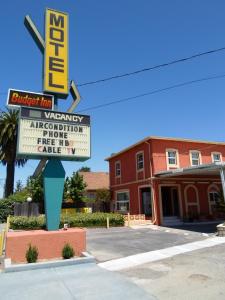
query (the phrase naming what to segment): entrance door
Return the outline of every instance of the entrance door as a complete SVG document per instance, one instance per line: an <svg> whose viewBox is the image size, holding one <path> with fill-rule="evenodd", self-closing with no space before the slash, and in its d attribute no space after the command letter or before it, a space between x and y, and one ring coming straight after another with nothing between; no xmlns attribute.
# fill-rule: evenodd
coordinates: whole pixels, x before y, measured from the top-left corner
<svg viewBox="0 0 225 300"><path fill-rule="evenodd" d="M151 193L151 189L149 188L142 188L141 191L141 202L142 210L142 214L145 214L145 216L150 217L152 216L152 204Z"/></svg>
<svg viewBox="0 0 225 300"><path fill-rule="evenodd" d="M168 216L175 216L179 217L180 216L179 205L178 191L176 187L161 187L162 202L163 214L164 217Z"/></svg>
<svg viewBox="0 0 225 300"><path fill-rule="evenodd" d="M180 216L179 205L178 192L177 188L171 188L171 195L173 210L173 215L178 216Z"/></svg>

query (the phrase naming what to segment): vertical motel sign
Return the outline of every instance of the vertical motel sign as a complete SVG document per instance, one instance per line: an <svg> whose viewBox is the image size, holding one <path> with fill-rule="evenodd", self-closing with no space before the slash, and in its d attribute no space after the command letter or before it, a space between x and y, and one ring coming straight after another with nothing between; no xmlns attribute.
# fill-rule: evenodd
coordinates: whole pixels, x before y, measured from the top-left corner
<svg viewBox="0 0 225 300"><path fill-rule="evenodd" d="M60 98L66 98L68 95L68 31L68 15L62 12L59 12L51 9L47 9L45 19L45 44L44 67L44 84L43 90L48 93L56 95Z"/></svg>

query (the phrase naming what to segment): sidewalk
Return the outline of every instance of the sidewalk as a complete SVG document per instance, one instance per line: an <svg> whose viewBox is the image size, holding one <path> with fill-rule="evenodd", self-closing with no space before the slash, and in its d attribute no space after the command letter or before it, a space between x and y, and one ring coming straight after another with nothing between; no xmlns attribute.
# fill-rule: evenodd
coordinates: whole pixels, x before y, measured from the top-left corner
<svg viewBox="0 0 225 300"><path fill-rule="evenodd" d="M41 299L50 300L54 299L55 300L107 300L124 299L135 300L139 299L146 300L152 300L157 298L152 296L120 274L104 270L93 264L88 264L84 265L80 265L40 270L26 271L11 273L0 273L0 290L4 300L37 300Z"/></svg>

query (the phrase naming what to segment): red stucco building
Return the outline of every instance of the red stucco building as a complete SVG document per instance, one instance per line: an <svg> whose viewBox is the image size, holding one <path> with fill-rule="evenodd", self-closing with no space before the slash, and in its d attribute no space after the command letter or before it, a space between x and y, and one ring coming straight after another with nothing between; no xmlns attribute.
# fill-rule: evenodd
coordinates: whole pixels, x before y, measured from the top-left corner
<svg viewBox="0 0 225 300"><path fill-rule="evenodd" d="M112 210L120 212L134 214L144 214L156 224L166 224L170 222L174 222L198 220L206 220L224 217L223 213L218 211L216 207L216 202L225 189L224 179L225 157L225 143L172 138L154 137L149 137L105 159L109 162L110 182L110 187L112 194Z"/></svg>

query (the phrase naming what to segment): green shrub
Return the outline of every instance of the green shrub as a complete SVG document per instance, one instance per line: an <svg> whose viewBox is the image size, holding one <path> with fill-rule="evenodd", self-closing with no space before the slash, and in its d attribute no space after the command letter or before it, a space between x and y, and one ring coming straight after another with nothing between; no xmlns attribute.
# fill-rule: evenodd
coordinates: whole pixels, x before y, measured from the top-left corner
<svg viewBox="0 0 225 300"><path fill-rule="evenodd" d="M1 200L0 201L0 223L2 223L6 222L6 220L9 215L13 215L14 207L14 201L10 199L3 199Z"/></svg>
<svg viewBox="0 0 225 300"><path fill-rule="evenodd" d="M67 216L65 215L61 216L60 228L61 227L62 228L64 223L68 223L69 228L70 227L106 227L107 217L109 218L109 222L110 226L123 226L124 224L124 219L123 215L111 213L75 213L77 214Z"/></svg>
<svg viewBox="0 0 225 300"><path fill-rule="evenodd" d="M31 230L44 229L46 225L45 224L45 216L43 215L41 215L37 217L31 217L21 216L11 217L10 220L10 228L16 230Z"/></svg>
<svg viewBox="0 0 225 300"><path fill-rule="evenodd" d="M9 197L4 199L0 199L0 223L4 223L9 215L13 215L14 211L14 203L17 202L21 203L26 201L28 194L29 193L25 190L21 191L9 196Z"/></svg>
<svg viewBox="0 0 225 300"><path fill-rule="evenodd" d="M74 250L70 244L68 243L66 244L65 244L62 250L62 256L64 259L68 259L74 257Z"/></svg>
<svg viewBox="0 0 225 300"><path fill-rule="evenodd" d="M109 222L110 226L124 226L124 219L123 215L112 213L76 213L73 215L62 215L60 222L60 228L63 228L64 224L67 223L69 227L106 227L107 217L109 218ZM24 216L16 217L10 217L10 227L15 230L27 230L44 229L46 226L45 220L45 216L42 215L38 217L22 217Z"/></svg>
<svg viewBox="0 0 225 300"><path fill-rule="evenodd" d="M26 259L28 263L35 263L37 261L38 255L38 250L36 246L31 246L33 245L29 244L29 247L27 251L26 252Z"/></svg>

